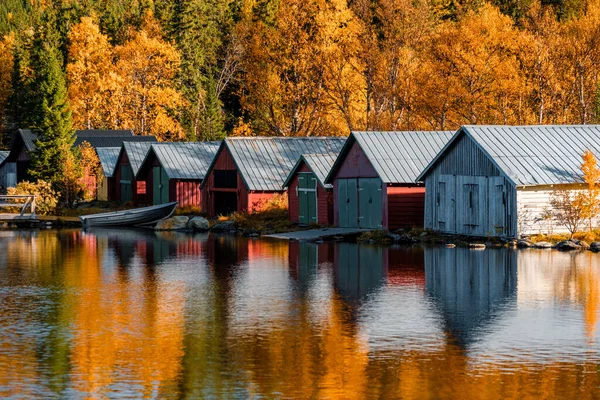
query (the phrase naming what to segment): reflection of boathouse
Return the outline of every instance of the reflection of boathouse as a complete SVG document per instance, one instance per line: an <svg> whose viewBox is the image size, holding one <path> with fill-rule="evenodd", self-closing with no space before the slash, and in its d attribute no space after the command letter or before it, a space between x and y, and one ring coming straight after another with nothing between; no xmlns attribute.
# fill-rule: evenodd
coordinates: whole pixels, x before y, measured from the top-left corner
<svg viewBox="0 0 600 400"><path fill-rule="evenodd" d="M334 278L336 287L339 292L346 300L353 301L358 301L362 299L369 293L378 288L384 281L387 276L388 256L387 248L376 246L359 245L352 243L339 243L335 245L334 258Z"/></svg>
<svg viewBox="0 0 600 400"><path fill-rule="evenodd" d="M455 339L458 344L464 347L474 340L476 331L484 327L498 317L508 302L516 302L517 274L517 255L515 251L502 249L496 250L477 251L461 248L452 249L440 248L430 248L425 250L425 267L426 289L427 294L436 303L442 314L447 332Z"/></svg>

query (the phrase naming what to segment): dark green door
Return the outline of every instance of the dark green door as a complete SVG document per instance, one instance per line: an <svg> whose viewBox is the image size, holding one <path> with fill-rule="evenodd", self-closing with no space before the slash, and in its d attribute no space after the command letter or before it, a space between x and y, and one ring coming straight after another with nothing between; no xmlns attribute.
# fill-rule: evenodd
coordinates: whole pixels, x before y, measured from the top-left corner
<svg viewBox="0 0 600 400"><path fill-rule="evenodd" d="M130 165L123 165L121 170L120 191L120 202L125 203L131 201L133 197L132 194L132 182L133 174L132 169Z"/></svg>
<svg viewBox="0 0 600 400"><path fill-rule="evenodd" d="M359 214L359 228L382 229L382 183L380 179L376 178L361 178L359 181L359 201L360 205Z"/></svg>
<svg viewBox="0 0 600 400"><path fill-rule="evenodd" d="M340 227L348 227L353 228L358 227L358 204L357 183L357 179L338 179L338 222Z"/></svg>
<svg viewBox="0 0 600 400"><path fill-rule="evenodd" d="M313 173L299 173L298 182L299 212L299 222L302 224L313 224L318 222L317 213L317 196L316 198L317 182Z"/></svg>
<svg viewBox="0 0 600 400"><path fill-rule="evenodd" d="M165 172L163 168L159 166L155 166L153 169L153 204L156 205L166 203L169 201L169 184L168 177Z"/></svg>

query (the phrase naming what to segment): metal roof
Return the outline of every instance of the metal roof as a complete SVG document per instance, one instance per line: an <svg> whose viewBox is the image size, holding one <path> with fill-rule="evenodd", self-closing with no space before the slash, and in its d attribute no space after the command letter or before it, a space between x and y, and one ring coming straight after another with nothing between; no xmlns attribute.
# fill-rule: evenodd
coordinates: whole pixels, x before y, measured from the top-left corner
<svg viewBox="0 0 600 400"><path fill-rule="evenodd" d="M157 142L157 139L153 136L135 136L131 130L77 130L75 133L75 138L74 147L78 146L85 141L89 143L93 148L104 147L120 147L124 141ZM38 134L30 129L21 129L17 131L21 137L28 151L34 151L36 147L35 143L38 138Z"/></svg>
<svg viewBox="0 0 600 400"><path fill-rule="evenodd" d="M354 142L358 143L380 178L385 183L412 183L416 181L419 174L423 169L438 153L451 138L454 132L450 131L372 131L367 132L352 132L349 138L326 179L326 183L331 183L334 175L350 150Z"/></svg>
<svg viewBox="0 0 600 400"><path fill-rule="evenodd" d="M469 125L461 128L439 154L421 174L420 178L424 177L432 166L439 160L454 141L464 134L471 138L498 168L516 185L525 186L578 183L583 182L581 168L583 153L587 150L592 151L595 155L600 156L600 125L493 126L482 125L478 126Z"/></svg>
<svg viewBox="0 0 600 400"><path fill-rule="evenodd" d="M229 151L238 170L248 190L257 191L281 191L283 183L301 155L306 154L335 153L339 152L345 141L346 137L245 137L243 138L226 138L219 149L219 153L226 147ZM215 158L208 169L211 170L217 157Z"/></svg>
<svg viewBox="0 0 600 400"><path fill-rule="evenodd" d="M325 153L321 154L302 154L284 182L283 187L289 186L289 183L302 163L306 164L310 171L314 173L319 182L324 188L329 189L333 187L331 184L326 184L325 180L335 162L336 159L339 153Z"/></svg>
<svg viewBox="0 0 600 400"><path fill-rule="evenodd" d="M104 177L112 177L114 173L116 165L120 150L120 147L101 147L96 149L103 171Z"/></svg>
<svg viewBox="0 0 600 400"><path fill-rule="evenodd" d="M120 147L124 141L135 142L152 142L156 143L157 139L153 136L133 136L132 131L104 131L95 130L91 131L76 131L76 138L74 143L74 147L78 146L84 142L88 142L93 148L104 147ZM126 134L131 132L131 135Z"/></svg>
<svg viewBox="0 0 600 400"><path fill-rule="evenodd" d="M212 142L187 142L163 143L153 144L145 159L143 164L150 159L150 155L154 154L170 179L184 179L203 180L208 170L209 166L213 160L219 148L220 142L214 141Z"/></svg>
<svg viewBox="0 0 600 400"><path fill-rule="evenodd" d="M0 151L0 166L3 163L8 156L10 152L11 151Z"/></svg>
<svg viewBox="0 0 600 400"><path fill-rule="evenodd" d="M135 142L125 141L119 153L119 157L124 150L127 155L134 176L137 176L139 170L145 157L153 144L152 142Z"/></svg>

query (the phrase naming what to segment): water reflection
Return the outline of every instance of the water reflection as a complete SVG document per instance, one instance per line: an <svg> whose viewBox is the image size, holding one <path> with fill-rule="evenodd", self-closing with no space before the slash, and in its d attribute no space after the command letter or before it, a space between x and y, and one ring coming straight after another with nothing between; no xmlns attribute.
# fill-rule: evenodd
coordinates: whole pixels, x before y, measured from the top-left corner
<svg viewBox="0 0 600 400"><path fill-rule="evenodd" d="M425 252L425 277L427 294L436 304L444 321L444 330L459 346L465 348L472 342L482 338L478 330L487 329L504 311L514 307L516 300L517 276L517 251L493 249L487 251L473 250L462 248L449 249L445 248L427 248Z"/></svg>
<svg viewBox="0 0 600 400"><path fill-rule="evenodd" d="M0 232L0 397L27 397L282 398L411 398L568 397L595 397L598 386L598 320L600 257L590 253L565 254L552 251L470 250L466 249L379 247L342 243L273 242L222 236L171 234L142 231Z"/></svg>

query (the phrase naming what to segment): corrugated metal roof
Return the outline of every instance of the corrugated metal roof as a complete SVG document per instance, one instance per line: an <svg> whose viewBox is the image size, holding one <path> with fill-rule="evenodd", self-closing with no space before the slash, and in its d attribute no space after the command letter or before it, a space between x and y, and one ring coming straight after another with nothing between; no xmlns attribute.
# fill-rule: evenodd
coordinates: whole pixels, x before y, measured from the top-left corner
<svg viewBox="0 0 600 400"><path fill-rule="evenodd" d="M81 136L77 136L74 143L74 146L78 146L84 142L88 142L93 148L106 147L117 147L121 146L124 141L135 142L151 142L156 143L157 139L153 136L121 136L117 135L107 134L108 135L95 136L87 135ZM94 132L99 132L97 131L91 131Z"/></svg>
<svg viewBox="0 0 600 400"><path fill-rule="evenodd" d="M219 148L220 142L189 142L163 143L153 144L151 150L146 158L149 158L150 153L154 153L170 179L186 179L203 180L209 167L215 156Z"/></svg>
<svg viewBox="0 0 600 400"><path fill-rule="evenodd" d="M93 148L104 147L120 147L125 140L129 141L150 142L157 142L157 139L153 136L135 136L131 130L77 130L75 133L75 138L74 147L79 145L84 141L88 142ZM19 129L19 134L23 140L25 146L28 151L34 151L36 147L35 142L38 137L37 133L28 129Z"/></svg>
<svg viewBox="0 0 600 400"><path fill-rule="evenodd" d="M452 140L421 175L425 175L428 169L442 156L444 152L460 135L465 134L472 138L481 149L504 174L517 185L524 186L577 183L583 182L581 169L582 155L586 150L592 151L596 156L600 156L600 125L562 125L530 126L474 126L470 125L461 127Z"/></svg>
<svg viewBox="0 0 600 400"><path fill-rule="evenodd" d="M226 146L229 150L244 182L249 190L262 191L281 191L283 183L291 170L301 155L306 154L336 153L340 151L346 138L338 137L296 137L292 138L272 137L253 137L249 138L226 138L222 146Z"/></svg>
<svg viewBox="0 0 600 400"><path fill-rule="evenodd" d="M113 176L117 161L120 150L120 147L101 147L96 149L103 171L105 177L111 177Z"/></svg>
<svg viewBox="0 0 600 400"><path fill-rule="evenodd" d="M355 140L367 157L381 179L385 183L414 183L423 169L438 153L451 138L454 132L450 131L396 131L370 132L352 132L347 142L339 156L326 181L330 183L336 168L341 163Z"/></svg>
<svg viewBox="0 0 600 400"><path fill-rule="evenodd" d="M302 154L298 161L288 175L284 183L283 187L289 186L289 182L295 174L302 163L305 163L314 174L319 182L323 187L328 189L334 187L330 184L326 184L325 180L335 162L336 159L339 153L312 154Z"/></svg>
<svg viewBox="0 0 600 400"><path fill-rule="evenodd" d="M30 151L34 151L36 147L35 144L36 139L37 141L37 134L32 131L28 129L20 129L19 128L18 133L21 137L27 150Z"/></svg>
<svg viewBox="0 0 600 400"><path fill-rule="evenodd" d="M134 176L137 176L140 166L141 168L142 163L151 147L154 144L150 142L136 142L124 141L119 155L124 151L125 151L129 160Z"/></svg>
<svg viewBox="0 0 600 400"><path fill-rule="evenodd" d="M3 163L10 153L10 151L0 151L0 166Z"/></svg>

